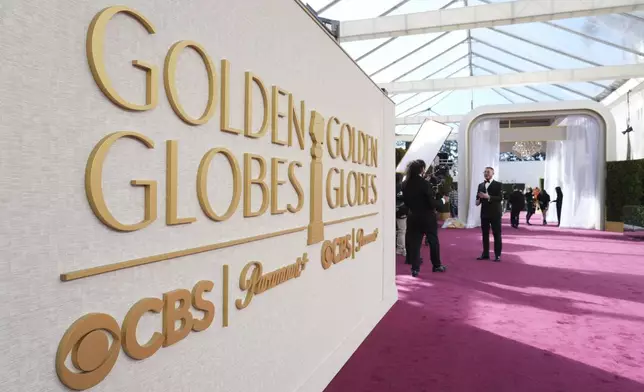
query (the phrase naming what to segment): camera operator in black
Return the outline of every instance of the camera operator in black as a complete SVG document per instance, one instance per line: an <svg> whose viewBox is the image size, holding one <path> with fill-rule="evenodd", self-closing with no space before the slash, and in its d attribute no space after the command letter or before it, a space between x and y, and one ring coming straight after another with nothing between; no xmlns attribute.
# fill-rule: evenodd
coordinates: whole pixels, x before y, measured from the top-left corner
<svg viewBox="0 0 644 392"><path fill-rule="evenodd" d="M440 254L436 210L439 205L448 201L447 196L437 202L433 189L424 178L425 164L422 160L416 160L409 165L407 176L402 186L404 200L409 210L407 222L406 244L407 248L407 257L412 265L412 276L418 276L421 262L420 253L423 235L429 240L430 248L430 258L433 265L433 272L444 272L445 268L440 261Z"/></svg>

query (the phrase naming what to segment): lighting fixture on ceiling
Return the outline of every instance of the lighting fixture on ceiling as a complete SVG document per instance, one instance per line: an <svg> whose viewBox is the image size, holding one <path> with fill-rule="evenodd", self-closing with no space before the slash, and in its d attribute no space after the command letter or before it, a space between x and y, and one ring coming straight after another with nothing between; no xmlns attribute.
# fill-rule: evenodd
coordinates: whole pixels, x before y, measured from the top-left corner
<svg viewBox="0 0 644 392"><path fill-rule="evenodd" d="M512 150L516 155L522 158L527 158L533 156L538 153L542 151L543 143L535 141L520 141L513 144Z"/></svg>

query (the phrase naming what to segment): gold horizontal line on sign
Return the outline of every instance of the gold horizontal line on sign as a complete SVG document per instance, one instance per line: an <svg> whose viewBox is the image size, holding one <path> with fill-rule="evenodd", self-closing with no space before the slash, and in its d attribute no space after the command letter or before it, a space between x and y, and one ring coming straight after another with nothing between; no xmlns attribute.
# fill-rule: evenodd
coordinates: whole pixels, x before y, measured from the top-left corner
<svg viewBox="0 0 644 392"><path fill-rule="evenodd" d="M159 262L216 250L277 237L304 231L307 231L307 225L295 228L233 240L166 253L120 262L64 273L60 275L60 280L64 282L81 279L102 274ZM327 222L324 223L325 226L337 224L377 215L378 212L366 214Z"/></svg>
<svg viewBox="0 0 644 392"><path fill-rule="evenodd" d="M327 226L337 224L364 218L377 215L379 213L378 212L372 213L346 218L325 222L324 225Z"/></svg>

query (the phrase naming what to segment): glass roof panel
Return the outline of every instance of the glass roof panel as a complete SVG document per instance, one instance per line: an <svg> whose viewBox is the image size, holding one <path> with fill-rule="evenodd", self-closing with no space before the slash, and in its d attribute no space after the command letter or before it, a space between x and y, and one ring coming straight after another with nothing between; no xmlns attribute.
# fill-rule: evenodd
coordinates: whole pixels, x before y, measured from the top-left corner
<svg viewBox="0 0 644 392"><path fill-rule="evenodd" d="M430 33L426 34L422 34L405 36L397 38L384 47L361 60L359 64L366 73L370 75L393 61L426 44L438 36L440 34L434 33ZM442 40L449 37L445 37L435 42L437 43Z"/></svg>
<svg viewBox="0 0 644 392"><path fill-rule="evenodd" d="M453 71L452 65L456 64L458 61L458 66L462 66L462 61L467 62L468 47L466 43L463 43L446 52L439 57L426 64L420 66L405 73L395 79L397 81L403 81L424 80L422 79L441 77L436 75L446 75L449 74L442 71L444 69Z"/></svg>
<svg viewBox="0 0 644 392"><path fill-rule="evenodd" d="M477 41L472 41L472 53L482 58L489 58L525 72L545 71L549 69L547 64L543 63L542 59L534 56L521 58L516 56L519 54L512 55L507 52L514 53L514 52L491 43L488 44L495 46L495 48ZM539 63L543 65L534 64Z"/></svg>
<svg viewBox="0 0 644 392"><path fill-rule="evenodd" d="M464 4L461 0L453 3L449 0L409 0L401 6L395 10L388 15L395 15L406 14L430 11L439 9L444 7L449 4L450 4L448 8L464 7Z"/></svg>
<svg viewBox="0 0 644 392"><path fill-rule="evenodd" d="M449 49L456 49L456 46L463 45L465 52L461 51L461 56L465 54L467 49L464 44L467 37L465 32L454 32L445 35L435 34L433 39L428 40L427 45L423 47L419 50L403 59L398 59L394 57L389 57L377 70L370 74L376 83L383 83L390 82L399 77L411 71L418 70L424 68L423 64L432 59L431 63L439 69L449 64L452 60L448 57L443 57L440 54ZM397 61L394 65L391 63Z"/></svg>
<svg viewBox="0 0 644 392"><path fill-rule="evenodd" d="M442 93L440 92L425 92L421 93L415 94L407 100L405 100L396 106L396 115L403 114L407 116L412 113L427 109L431 104L433 102L439 99Z"/></svg>
<svg viewBox="0 0 644 392"><path fill-rule="evenodd" d="M322 16L322 17L340 21L362 19L378 17L379 16L393 7L398 4L402 0L380 0L376 1L370 0L342 0L318 15ZM319 11L322 7L313 8Z"/></svg>
<svg viewBox="0 0 644 392"><path fill-rule="evenodd" d="M486 29L476 29L472 30L472 36L474 40L478 39L513 52L523 57L533 59L543 63L553 68L564 69L591 67L592 65L565 55L568 52L564 50L558 50L562 53L557 53L533 44L524 42L519 39L503 34L504 30L501 28L498 29L500 32L485 28ZM530 41L538 43L535 39ZM582 55L577 57L583 58Z"/></svg>
<svg viewBox="0 0 644 392"><path fill-rule="evenodd" d="M614 14L585 18L566 19L552 22L552 24L570 29L588 36L594 38L624 47L640 54L633 53L626 50L617 49L616 54L621 57L624 63L639 63L644 61L643 53L644 33L644 21L619 14ZM612 47L600 42L595 41L589 38L583 38L589 46L594 47L599 51Z"/></svg>
<svg viewBox="0 0 644 392"><path fill-rule="evenodd" d="M449 91L445 91L441 92L433 92L421 93L414 97L413 99L396 106L396 117L404 117L417 115L423 113L426 115L429 110L438 102L445 99L450 93Z"/></svg>
<svg viewBox="0 0 644 392"><path fill-rule="evenodd" d="M398 104L405 100L406 100L411 97L417 95L413 93L407 93L405 94L397 94L390 96L394 103Z"/></svg>
<svg viewBox="0 0 644 392"><path fill-rule="evenodd" d="M590 83L576 82L570 83L563 83L559 85L569 88L577 91L584 94L594 97L603 92L606 89Z"/></svg>
<svg viewBox="0 0 644 392"><path fill-rule="evenodd" d="M432 110L441 115L461 115L467 113L471 110L471 106L472 92L469 90L456 90L440 102L435 103ZM469 75L469 70L467 72Z"/></svg>
<svg viewBox="0 0 644 392"><path fill-rule="evenodd" d="M421 125L421 124L416 125L416 124L412 125L396 125L395 128L395 134L400 135L415 135L418 131Z"/></svg>
<svg viewBox="0 0 644 392"><path fill-rule="evenodd" d="M583 37L564 31L543 23L527 23L500 27L495 29L509 33L570 54L575 56L582 57L596 63L603 65L613 65L630 64L634 63L633 59L625 58L623 51L610 46L599 44L588 38ZM572 22L579 29L583 29L585 18L577 19Z"/></svg>
<svg viewBox="0 0 644 392"><path fill-rule="evenodd" d="M376 83L384 83L453 77L468 77L470 72L469 61L471 53L473 75L506 74L521 72L535 72L557 69L585 68L603 65L615 65L644 63L644 10L630 13L566 19L547 22L537 22L471 30L471 42L467 42L468 30L458 30L445 33L433 33L341 43L343 47ZM395 94L391 97L397 105L396 116L465 114L475 107L483 105L566 100L596 99L623 81L605 80L589 82L577 82L548 85L503 87L413 94ZM307 0L315 10L325 9L321 17L343 21L377 17L384 14L399 15L465 6L465 0ZM469 7L515 0L467 0Z"/></svg>
<svg viewBox="0 0 644 392"><path fill-rule="evenodd" d="M380 45L391 39L388 38L377 39L356 41L347 42L340 44L343 48L353 59L357 59L364 55L370 51L376 48Z"/></svg>

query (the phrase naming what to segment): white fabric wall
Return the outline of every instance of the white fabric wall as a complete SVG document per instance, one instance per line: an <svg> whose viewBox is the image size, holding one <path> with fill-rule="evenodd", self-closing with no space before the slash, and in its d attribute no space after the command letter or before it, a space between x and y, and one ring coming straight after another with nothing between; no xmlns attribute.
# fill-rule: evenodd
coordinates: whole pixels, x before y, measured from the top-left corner
<svg viewBox="0 0 644 392"><path fill-rule="evenodd" d="M587 229L600 229L602 221L601 208L603 201L601 197L601 184L598 180L600 161L598 148L599 142L600 128L598 123L593 117L582 115L571 115L565 117L560 124L566 126L566 141L548 141L546 156L545 188L551 196L551 200L557 199L555 188L561 186L563 194L563 201L561 219L561 227ZM556 221L555 205L551 205L547 219L552 222Z"/></svg>
<svg viewBox="0 0 644 392"><path fill-rule="evenodd" d="M631 126L635 129L630 135L631 139L632 159L640 159L644 158L644 92L640 86L635 88L635 92L631 93L630 100L630 106ZM616 160L625 160L627 152L627 137L621 133L627 128L627 124L628 106L625 98L617 104L610 107L611 113L613 114L616 126Z"/></svg>
<svg viewBox="0 0 644 392"><path fill-rule="evenodd" d="M523 183L530 187L535 187L539 186L539 179L544 177L545 161L519 161L515 162L499 162L499 173L497 177L498 180L505 183Z"/></svg>
<svg viewBox="0 0 644 392"><path fill-rule="evenodd" d="M207 296L218 309L214 323L205 331L193 334L144 361L132 361L122 352L108 377L91 391L321 391L396 299L394 257L394 211L394 185L394 106L293 0L210 1L206 0L120 1L151 19L158 31L152 36L130 18L118 14L107 28L106 61L114 86L126 99L141 102L145 77L130 65L134 58L162 66L169 46L180 40L195 40L205 47L220 73L220 59L231 61L231 124L242 128L244 71L250 70L260 76L268 88L275 83L289 92L326 117L335 116L379 138L379 168L366 168L324 156L324 175L330 167L377 173L379 204L331 211L323 200L325 221L374 212L380 215L325 228L327 240L348 234L352 228L380 229L379 241L364 247L356 258L323 270L320 264L320 244L307 246L305 232L64 283L59 280L60 273L306 225L309 217L309 136L304 150L272 145L269 134L261 141L219 132L219 110L206 126L187 126L172 112L159 74L159 104L154 110L141 113L124 111L111 103L95 85L85 55L86 30L95 14L114 3L105 0L68 2L33 0L4 2L0 8L0 118L0 203L0 275L5 315L0 322L0 389L4 392L67 391L55 374L54 359L62 334L78 318L90 312L105 312L120 321L136 301L178 289L190 289L200 280L213 280L216 288ZM305 192L305 206L299 213L243 219L241 209L226 223L209 222L199 207L195 187L197 167L203 154L212 147L229 147L242 165L244 152L301 161L304 165L297 173ZM141 190L129 186L130 179L154 179L159 185L158 220L144 230L120 234L102 225L91 211L84 190L85 163L95 144L106 135L121 130L135 130L155 140L155 150L145 150L135 143L123 142L109 154L104 180L110 206L121 221L139 221L143 203ZM251 260L261 260L266 272L294 262L305 251L311 260L302 276L255 297L249 307L238 312L233 301L243 295L238 285L241 268ZM182 105L194 116L204 110L206 78L202 60L188 49L180 58L177 80ZM165 140L179 140L179 217L197 217L197 222L177 227L165 226ZM209 186L213 204L220 206L230 198L231 174L225 170ZM222 264L230 264L230 327L221 328ZM137 331L143 342L161 327L159 315L146 315ZM293 203L296 196L286 184L279 204ZM255 119L261 118L261 105L253 104ZM259 192L253 192L253 206L259 205Z"/></svg>
<svg viewBox="0 0 644 392"><path fill-rule="evenodd" d="M471 228L480 226L480 206L476 206L476 193L478 186L483 180L483 173L486 167L492 167L498 175L500 172L499 166L500 146L500 122L499 118L491 118L478 121L472 130L472 145L477 147L472 150L472 168L473 174L470 180L469 188L470 192L463 200L469 205L469 211L476 211L472 214L469 214L466 223L467 228ZM460 211L459 213L459 219L463 220Z"/></svg>

